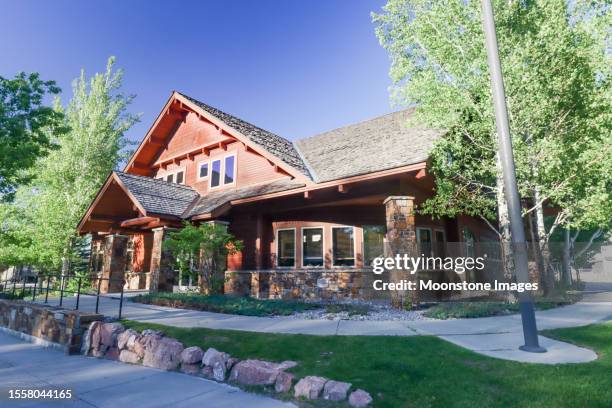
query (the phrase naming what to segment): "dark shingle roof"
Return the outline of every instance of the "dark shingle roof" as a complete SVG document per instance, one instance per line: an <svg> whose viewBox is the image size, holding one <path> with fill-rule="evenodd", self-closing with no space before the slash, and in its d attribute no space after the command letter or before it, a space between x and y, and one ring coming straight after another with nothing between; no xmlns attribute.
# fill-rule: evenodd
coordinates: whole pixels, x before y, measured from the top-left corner
<svg viewBox="0 0 612 408"><path fill-rule="evenodd" d="M435 141L443 132L419 126L409 126L408 121L414 110L407 109L334 130L315 136L296 141L296 146L310 169L311 175L316 182L324 182L398 167L413 164L427 160L430 151Z"/></svg>
<svg viewBox="0 0 612 408"><path fill-rule="evenodd" d="M223 122L241 133L252 141L283 161L301 172L305 175L310 178L309 172L302 159L291 142L282 137L222 111L184 94L180 93L181 95Z"/></svg>
<svg viewBox="0 0 612 408"><path fill-rule="evenodd" d="M148 213L180 217L181 215L199 195L197 192L190 187L155 179L149 177L141 176L119 172L115 172L121 181L130 192Z"/></svg>
<svg viewBox="0 0 612 408"><path fill-rule="evenodd" d="M196 215L209 213L229 202L234 200L248 198L270 193L278 192L303 187L305 184L286 179L281 179L265 183L261 183L240 188L210 192L198 199L196 203L183 214L182 218L189 218Z"/></svg>

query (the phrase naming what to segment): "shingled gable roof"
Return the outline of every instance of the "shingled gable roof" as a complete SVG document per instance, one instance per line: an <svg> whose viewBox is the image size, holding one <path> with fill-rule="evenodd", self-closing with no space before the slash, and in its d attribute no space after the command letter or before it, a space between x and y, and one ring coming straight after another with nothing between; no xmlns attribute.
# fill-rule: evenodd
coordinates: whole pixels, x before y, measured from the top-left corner
<svg viewBox="0 0 612 408"><path fill-rule="evenodd" d="M239 188L210 192L202 197L191 187L143 176L129 174L121 172L115 172L116 175L130 193L148 214L163 215L171 216L183 219L188 219L197 215L209 213L233 200L248 198L264 194L284 191L304 186L306 184L285 178Z"/></svg>
<svg viewBox="0 0 612 408"><path fill-rule="evenodd" d="M282 137L222 111L184 94L176 92L188 100L236 130L245 136L250 140L289 165L303 173L306 177L311 178L308 170L302 159L292 143L286 139Z"/></svg>
<svg viewBox="0 0 612 408"><path fill-rule="evenodd" d="M148 214L164 215L176 217L180 217L199 196L197 192L190 187L164 181L148 177L129 174L121 172L115 172L118 178L137 201Z"/></svg>
<svg viewBox="0 0 612 408"><path fill-rule="evenodd" d="M305 186L306 184L285 178L264 183L260 183L240 188L211 192L199 198L191 208L183 214L183 218L187 219L197 215L212 213L216 209L234 200L254 197L265 194L285 191Z"/></svg>
<svg viewBox="0 0 612 408"><path fill-rule="evenodd" d="M296 141L296 146L311 171L314 181L318 183L410 165L426 161L435 141L442 135L443 131L426 128L421 126L409 126L408 121L415 110L411 108L382 116L369 120Z"/></svg>

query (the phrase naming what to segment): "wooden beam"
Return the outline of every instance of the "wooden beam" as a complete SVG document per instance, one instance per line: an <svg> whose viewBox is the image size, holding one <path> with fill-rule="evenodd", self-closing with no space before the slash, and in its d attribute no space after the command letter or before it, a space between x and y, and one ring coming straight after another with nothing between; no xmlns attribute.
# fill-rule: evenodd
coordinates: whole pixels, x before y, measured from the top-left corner
<svg viewBox="0 0 612 408"><path fill-rule="evenodd" d="M227 149L227 145L222 141L218 143L218 147L223 150L226 151Z"/></svg>
<svg viewBox="0 0 612 408"><path fill-rule="evenodd" d="M125 220L119 225L123 228L133 226L145 224L153 222L159 222L160 219L155 217L146 216L144 217L139 217Z"/></svg>
<svg viewBox="0 0 612 408"><path fill-rule="evenodd" d="M343 184L339 184L341 185L338 185L338 191L343 194L348 193L349 189L350 189L348 185Z"/></svg>
<svg viewBox="0 0 612 408"><path fill-rule="evenodd" d="M417 179L421 179L425 177L426 177L427 173L425 168L422 168L416 173L415 178Z"/></svg>
<svg viewBox="0 0 612 408"><path fill-rule="evenodd" d="M304 191L304 197L305 199L309 199L311 198L310 191Z"/></svg>

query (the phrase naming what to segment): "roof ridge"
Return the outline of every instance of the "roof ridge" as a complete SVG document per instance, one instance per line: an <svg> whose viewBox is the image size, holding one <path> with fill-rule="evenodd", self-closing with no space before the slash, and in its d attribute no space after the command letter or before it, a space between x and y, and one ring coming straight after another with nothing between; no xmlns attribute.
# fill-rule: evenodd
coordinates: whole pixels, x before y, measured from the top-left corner
<svg viewBox="0 0 612 408"><path fill-rule="evenodd" d="M313 180L313 181L318 182L318 178L317 174L314 170L314 169L304 155L296 142L297 141L292 141L293 146L303 162L311 176Z"/></svg>

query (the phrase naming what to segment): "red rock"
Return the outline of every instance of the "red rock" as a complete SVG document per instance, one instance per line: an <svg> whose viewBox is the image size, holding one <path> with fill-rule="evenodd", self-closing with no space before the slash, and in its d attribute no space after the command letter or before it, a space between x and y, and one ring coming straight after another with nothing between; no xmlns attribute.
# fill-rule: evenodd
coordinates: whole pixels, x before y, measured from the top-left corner
<svg viewBox="0 0 612 408"><path fill-rule="evenodd" d="M317 399L322 391L327 380L326 378L315 376L308 376L301 379L297 383L294 388L294 394L296 398L305 397L312 400Z"/></svg>

